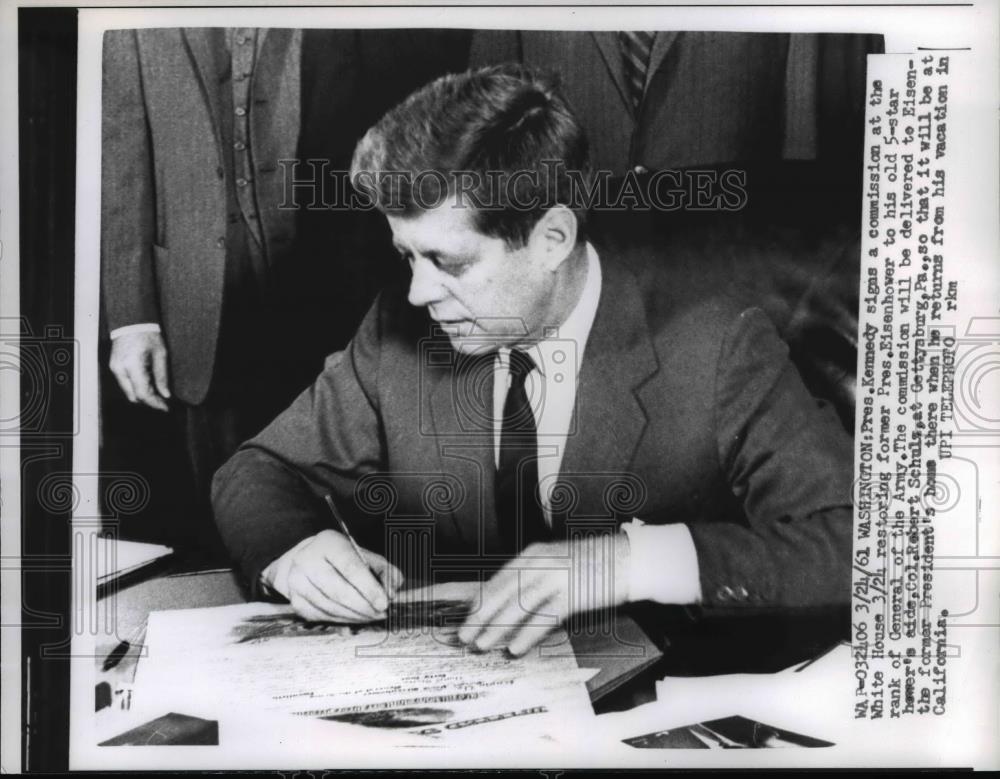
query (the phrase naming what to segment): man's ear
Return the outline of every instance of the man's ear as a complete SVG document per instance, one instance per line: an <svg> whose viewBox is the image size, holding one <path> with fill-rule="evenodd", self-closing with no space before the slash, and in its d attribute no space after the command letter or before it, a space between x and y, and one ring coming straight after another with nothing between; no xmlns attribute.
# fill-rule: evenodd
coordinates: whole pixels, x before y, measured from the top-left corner
<svg viewBox="0 0 1000 779"><path fill-rule="evenodd" d="M576 246L578 227L577 218L573 211L564 205L558 204L548 209L534 226L530 240L534 250L532 253L544 263L547 270L554 272L571 254Z"/></svg>

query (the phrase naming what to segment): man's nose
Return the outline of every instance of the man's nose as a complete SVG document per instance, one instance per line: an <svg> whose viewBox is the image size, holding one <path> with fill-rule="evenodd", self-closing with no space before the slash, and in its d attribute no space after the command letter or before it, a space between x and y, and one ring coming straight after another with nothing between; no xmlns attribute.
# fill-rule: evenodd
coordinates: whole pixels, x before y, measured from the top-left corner
<svg viewBox="0 0 1000 779"><path fill-rule="evenodd" d="M440 301L448 294L442 282L441 273L431 261L425 258L416 258L411 265L412 276L408 296L408 302L414 307L424 307Z"/></svg>

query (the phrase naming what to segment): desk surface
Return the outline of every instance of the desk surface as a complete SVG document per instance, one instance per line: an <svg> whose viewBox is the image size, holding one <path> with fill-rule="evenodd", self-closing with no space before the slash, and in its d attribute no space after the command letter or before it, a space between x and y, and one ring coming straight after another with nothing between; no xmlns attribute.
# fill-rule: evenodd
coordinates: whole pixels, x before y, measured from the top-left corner
<svg viewBox="0 0 1000 779"><path fill-rule="evenodd" d="M230 605L247 601L232 570L217 570L205 572L183 573L160 575L113 592L101 600L102 606L113 609L116 635L104 642L100 649L112 650L122 639L134 644L141 639L149 613L158 610L193 608Z"/></svg>

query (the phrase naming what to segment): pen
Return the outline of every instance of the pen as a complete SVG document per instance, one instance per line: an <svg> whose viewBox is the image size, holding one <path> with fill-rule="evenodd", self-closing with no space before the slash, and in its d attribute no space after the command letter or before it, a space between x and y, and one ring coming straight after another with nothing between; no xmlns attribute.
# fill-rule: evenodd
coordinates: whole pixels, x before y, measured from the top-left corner
<svg viewBox="0 0 1000 779"><path fill-rule="evenodd" d="M128 652L131 647L129 641L123 640L111 651L105 660L102 667L102 671L107 671L117 666Z"/></svg>
<svg viewBox="0 0 1000 779"><path fill-rule="evenodd" d="M336 508L331 495L327 493L324 497L331 513L338 524L343 535L347 538L360 562L366 566L376 580L382 583L376 572L368 564L359 546L350 532L345 522L340 515ZM388 602L389 596L383 585L382 589Z"/></svg>

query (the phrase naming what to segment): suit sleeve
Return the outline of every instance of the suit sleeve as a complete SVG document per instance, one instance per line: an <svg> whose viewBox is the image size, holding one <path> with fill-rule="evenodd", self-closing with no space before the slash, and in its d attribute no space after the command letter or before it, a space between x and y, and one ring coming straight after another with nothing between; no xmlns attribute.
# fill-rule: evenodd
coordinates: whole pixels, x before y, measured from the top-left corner
<svg viewBox="0 0 1000 779"><path fill-rule="evenodd" d="M104 36L102 98L102 292L109 330L138 323L160 322L157 302L153 250L155 239L155 193L151 138L145 107L136 32L132 30L107 31Z"/></svg>
<svg viewBox="0 0 1000 779"><path fill-rule="evenodd" d="M814 399L805 388L770 320L757 308L742 312L726 335L718 357L715 392L716 436L721 467L736 497L742 501L748 522L744 526L727 523L694 523L690 528L697 551L704 604L711 606L746 606L808 607L849 604L853 514L851 500L852 445L831 408Z"/></svg>
<svg viewBox="0 0 1000 779"><path fill-rule="evenodd" d="M347 348L328 357L323 370L313 385L303 393L262 432L242 446L214 476L212 494L214 514L221 536L255 596L260 573L270 562L304 539L333 524L322 497L331 492L341 505L350 505L355 483L360 476L382 468L384 459L379 408L377 400L378 347L377 300Z"/></svg>

